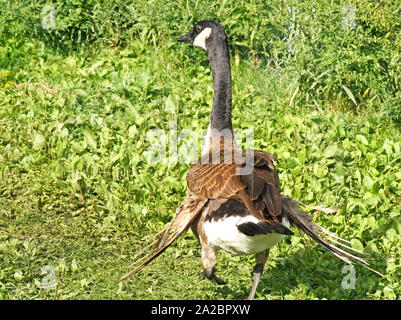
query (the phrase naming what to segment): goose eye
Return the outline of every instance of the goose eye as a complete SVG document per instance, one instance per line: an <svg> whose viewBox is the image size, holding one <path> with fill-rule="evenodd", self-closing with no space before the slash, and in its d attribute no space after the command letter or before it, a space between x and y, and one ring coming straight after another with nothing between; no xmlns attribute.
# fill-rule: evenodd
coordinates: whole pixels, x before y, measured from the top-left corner
<svg viewBox="0 0 401 320"><path fill-rule="evenodd" d="M199 34L200 32L202 29L203 28L199 25L196 25L196 30Z"/></svg>

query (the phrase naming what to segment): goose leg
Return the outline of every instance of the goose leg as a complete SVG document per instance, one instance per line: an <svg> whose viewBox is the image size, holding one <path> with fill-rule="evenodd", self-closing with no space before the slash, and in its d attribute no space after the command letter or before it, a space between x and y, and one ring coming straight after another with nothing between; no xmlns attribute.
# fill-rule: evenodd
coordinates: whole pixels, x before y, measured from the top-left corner
<svg viewBox="0 0 401 320"><path fill-rule="evenodd" d="M256 266L254 267L253 274L253 278L254 280L251 291L247 299L249 300L253 300L261 277L264 269L264 266L267 260L269 253L269 249L268 249L264 252L263 252L256 254Z"/></svg>
<svg viewBox="0 0 401 320"><path fill-rule="evenodd" d="M204 271L201 277L200 278L201 280L206 278L220 285L226 284L224 283L226 282L215 275L215 269L214 267L216 263L216 250L210 246L206 244L202 244L202 261L204 269Z"/></svg>

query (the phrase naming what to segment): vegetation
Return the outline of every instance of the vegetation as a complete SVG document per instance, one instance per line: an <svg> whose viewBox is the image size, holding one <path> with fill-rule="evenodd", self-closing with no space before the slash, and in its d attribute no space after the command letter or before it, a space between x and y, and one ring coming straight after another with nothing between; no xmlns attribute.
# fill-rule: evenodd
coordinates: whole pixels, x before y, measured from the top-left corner
<svg viewBox="0 0 401 320"><path fill-rule="evenodd" d="M314 213L314 221L352 242L355 248L364 247L373 267L384 274L384 278L357 266L355 289L345 290L341 284L346 273L342 273L343 263L298 232L272 250L267 267L257 293L257 299L399 299L401 295L401 57L401 5L396 1L300 1L200 1L117 1L71 0L37 1L0 1L0 130L0 299L241 299L246 297L252 281L250 275L254 262L253 257L233 257L221 252L217 265L218 273L228 284L221 287L198 279L202 270L198 243L190 231L139 275L121 283L116 280L128 270L133 257L150 235L160 230L171 218L185 194L185 177L189 161L170 161L151 163L147 160L153 142L147 133L161 128L159 141L172 139L176 131L191 130L200 134L207 127L212 100L211 76L206 55L202 50L175 43L175 39L189 30L196 21L207 18L217 19L226 27L232 56L233 88L233 125L241 130L254 129L254 147L276 154L283 193L307 203L339 208L335 215ZM53 274L57 287L47 289L43 287ZM178 151L185 155L186 141L178 139Z"/></svg>

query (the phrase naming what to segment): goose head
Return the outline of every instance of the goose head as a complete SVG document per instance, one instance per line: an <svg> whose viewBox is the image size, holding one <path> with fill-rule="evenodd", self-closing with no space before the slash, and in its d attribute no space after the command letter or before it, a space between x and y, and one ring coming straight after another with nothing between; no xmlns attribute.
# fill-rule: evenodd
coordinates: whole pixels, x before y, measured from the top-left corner
<svg viewBox="0 0 401 320"><path fill-rule="evenodd" d="M204 149L207 152L215 147L220 149L220 138L223 137L233 141L232 123L231 119L232 101L231 75L230 62L230 57L227 38L223 27L217 21L211 20L203 20L196 23L194 27L185 35L176 40L180 42L186 42L206 50L209 60L213 78L214 95L213 98L213 107Z"/></svg>
<svg viewBox="0 0 401 320"><path fill-rule="evenodd" d="M214 20L203 20L196 23L192 30L185 35L177 39L178 42L186 42L191 44L194 46L199 47L207 51L218 45L222 43L226 43L227 41L226 35L224 29L221 24Z"/></svg>

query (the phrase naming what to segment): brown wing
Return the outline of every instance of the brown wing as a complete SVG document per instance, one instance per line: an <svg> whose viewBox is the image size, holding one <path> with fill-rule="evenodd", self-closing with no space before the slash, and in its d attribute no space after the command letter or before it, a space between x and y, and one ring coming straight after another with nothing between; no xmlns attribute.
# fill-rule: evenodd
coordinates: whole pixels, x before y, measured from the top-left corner
<svg viewBox="0 0 401 320"><path fill-rule="evenodd" d="M238 175L238 169L245 166L245 161L240 159L244 159L246 152L242 151L242 157L228 159L227 155L222 151L218 153L210 154L203 157L195 164L190 169L187 175L188 192L202 198L213 199L237 199L244 203L251 214L261 220L275 220L282 213L282 206L279 187L279 181L277 173L274 166L275 157L266 152L253 150L254 169L250 175Z"/></svg>
<svg viewBox="0 0 401 320"><path fill-rule="evenodd" d="M190 196L185 199L177 210L173 219L164 230L158 233L152 238L153 242L142 250L135 256L136 260L131 266L139 264L138 266L125 275L120 278L120 280L125 279L138 272L161 254L177 239L186 232L208 201L207 199L200 199L196 197Z"/></svg>
<svg viewBox="0 0 401 320"><path fill-rule="evenodd" d="M240 176L243 183L247 186L247 190L252 200L262 206L260 203L263 203L271 216L275 217L280 215L282 211L282 203L280 193L280 187L279 178L274 166L276 159L275 157L267 152L254 150L254 169L252 174Z"/></svg>

